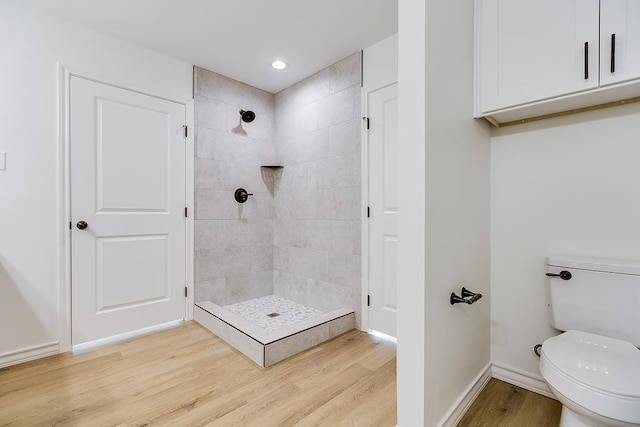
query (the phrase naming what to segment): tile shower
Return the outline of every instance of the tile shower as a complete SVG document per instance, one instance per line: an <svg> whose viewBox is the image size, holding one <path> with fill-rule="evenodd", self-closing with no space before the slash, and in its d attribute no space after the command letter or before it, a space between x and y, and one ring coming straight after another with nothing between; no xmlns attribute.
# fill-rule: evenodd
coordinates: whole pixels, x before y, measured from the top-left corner
<svg viewBox="0 0 640 427"><path fill-rule="evenodd" d="M196 204L195 229L195 318L261 366L267 366L354 327L360 323L361 131L360 104L361 54L357 53L274 95L201 68L194 67L195 122L196 126L195 193ZM234 193L240 187L253 194L242 205L234 200ZM241 120L240 110L252 110L257 117L247 124Z"/></svg>

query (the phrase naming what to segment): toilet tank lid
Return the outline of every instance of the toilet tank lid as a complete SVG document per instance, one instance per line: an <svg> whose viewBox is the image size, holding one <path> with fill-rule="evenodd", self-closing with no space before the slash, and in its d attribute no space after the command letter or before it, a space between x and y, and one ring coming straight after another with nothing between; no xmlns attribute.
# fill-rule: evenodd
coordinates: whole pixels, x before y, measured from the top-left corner
<svg viewBox="0 0 640 427"><path fill-rule="evenodd" d="M606 259L602 258L595 258L574 256L558 255L551 255L546 257L546 264L549 266L571 268L603 272L636 275L640 275L640 261Z"/></svg>
<svg viewBox="0 0 640 427"><path fill-rule="evenodd" d="M640 351L629 342L579 331L572 330L545 340L542 347L543 356L552 364L577 381L599 390L636 399L640 398Z"/></svg>

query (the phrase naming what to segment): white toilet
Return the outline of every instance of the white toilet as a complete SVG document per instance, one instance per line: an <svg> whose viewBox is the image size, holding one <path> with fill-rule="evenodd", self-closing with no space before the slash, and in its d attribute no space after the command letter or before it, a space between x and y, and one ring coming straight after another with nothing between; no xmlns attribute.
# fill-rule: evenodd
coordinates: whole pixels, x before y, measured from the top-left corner
<svg viewBox="0 0 640 427"><path fill-rule="evenodd" d="M540 372L559 401L563 404L560 427L579 427L640 426L640 350L636 347L640 346L640 262L634 262L558 256L547 258L548 291L550 322L553 327L566 332L545 340L542 346L540 362Z"/></svg>

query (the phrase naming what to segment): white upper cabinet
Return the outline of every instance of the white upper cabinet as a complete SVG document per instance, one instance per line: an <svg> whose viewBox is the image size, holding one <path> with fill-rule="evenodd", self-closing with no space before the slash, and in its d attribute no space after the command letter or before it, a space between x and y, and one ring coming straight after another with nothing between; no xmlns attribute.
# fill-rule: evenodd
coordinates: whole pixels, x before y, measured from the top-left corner
<svg viewBox="0 0 640 427"><path fill-rule="evenodd" d="M640 0L602 0L600 16L600 53L601 57L600 74L600 85L603 86L640 78Z"/></svg>
<svg viewBox="0 0 640 427"><path fill-rule="evenodd" d="M482 90L481 97L481 111L486 112L561 95L595 88L598 84L598 0L481 0L481 55L480 82Z"/></svg>
<svg viewBox="0 0 640 427"><path fill-rule="evenodd" d="M640 95L640 0L476 0L476 6L476 94L475 117L486 117L495 125L566 111L628 99Z"/></svg>

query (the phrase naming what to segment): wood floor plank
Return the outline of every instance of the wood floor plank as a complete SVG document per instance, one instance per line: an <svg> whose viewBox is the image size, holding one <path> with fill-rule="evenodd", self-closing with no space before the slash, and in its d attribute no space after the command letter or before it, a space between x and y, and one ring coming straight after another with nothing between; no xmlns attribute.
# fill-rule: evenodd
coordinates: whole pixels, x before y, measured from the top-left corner
<svg viewBox="0 0 640 427"><path fill-rule="evenodd" d="M372 371L357 365L353 364L340 371L337 375L329 377L324 377L325 381L321 382L314 382L314 384L306 383L306 387L288 401L282 403L277 415L273 420L278 425L286 425L290 426L300 422L308 417L323 406L328 404L346 389L362 379Z"/></svg>
<svg viewBox="0 0 640 427"><path fill-rule="evenodd" d="M352 331L266 369L261 368L193 321L179 327L77 354L62 354L0 370L0 426L50 425L63 426L205 426L277 426L327 424L322 415L330 415L331 425L395 426L395 347L361 331ZM377 402L377 395L385 395L384 402Z"/></svg>
<svg viewBox="0 0 640 427"><path fill-rule="evenodd" d="M496 379L491 379L473 403L457 426L462 427L557 427L559 423L561 410L561 404L553 399L531 392Z"/></svg>
<svg viewBox="0 0 640 427"><path fill-rule="evenodd" d="M395 383L396 377L395 364L394 360L378 371L372 371L361 380L347 388L336 396L327 404L319 408L299 423L300 426L315 425L324 425L329 426L342 424L347 425L353 425L354 419L358 420L366 415L373 421L370 425L385 425L382 420L389 416L386 404L389 397L393 402L393 416L395 420L395 394L390 396L375 385L391 382ZM374 400L377 408L376 414L368 414L361 408L369 399ZM354 417L354 410L361 417ZM368 424L355 424L359 426Z"/></svg>
<svg viewBox="0 0 640 427"><path fill-rule="evenodd" d="M215 426L269 427L294 426L394 426L396 422L396 367L395 344L360 331L351 331L266 369L261 368L195 322L187 322L179 327L77 354L62 354L0 370L0 426ZM457 426L462 427L557 427L562 407L558 402L492 378Z"/></svg>

